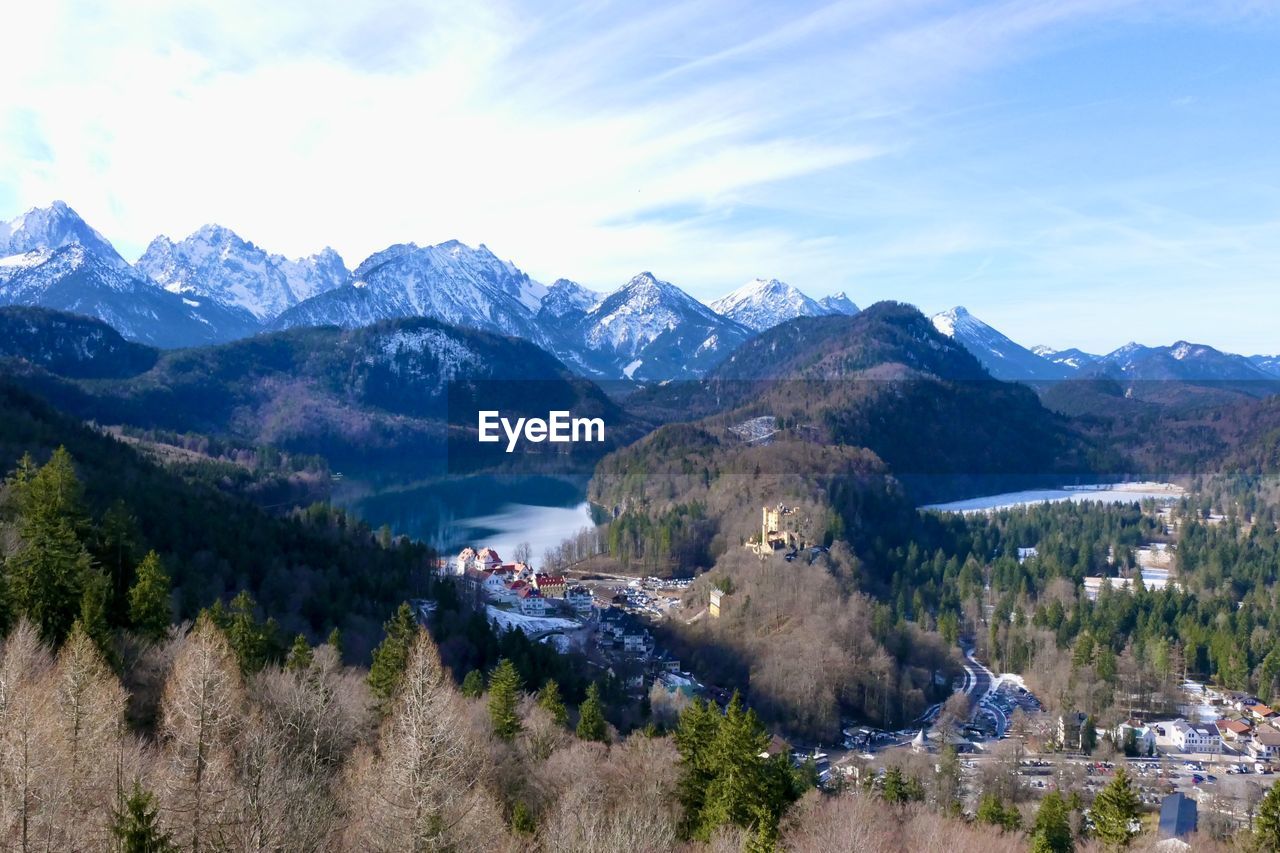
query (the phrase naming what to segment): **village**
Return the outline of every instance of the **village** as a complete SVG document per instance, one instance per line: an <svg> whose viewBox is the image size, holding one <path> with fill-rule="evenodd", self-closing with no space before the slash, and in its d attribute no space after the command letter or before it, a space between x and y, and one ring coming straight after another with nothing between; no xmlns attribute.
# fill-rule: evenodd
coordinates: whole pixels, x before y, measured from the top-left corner
<svg viewBox="0 0 1280 853"><path fill-rule="evenodd" d="M1180 717L1145 720L1141 711L1126 719L1102 721L1075 710L1051 715L1017 673L993 674L966 646L963 675L952 688L967 699L967 711L958 719L938 703L911 726L890 732L847 720L840 744L793 744L775 735L766 754L787 753L794 765L810 764L824 787L877 782L891 767L913 761L936 762L944 751L960 756L960 783L968 808L975 808L984 778L995 772L1009 774L1022 798L1033 798L1053 790L1099 790L1119 766L1127 766L1145 804L1158 814L1160 836L1174 840L1195 830L1202 814L1237 824L1245 823L1280 763L1280 715L1256 697L1187 681L1181 685ZM637 697L660 688L673 697L709 696L723 701L722 692L702 683L656 642L651 623L678 613L690 580L581 573L578 579L536 570L525 561L504 562L494 548L466 548L439 563L439 574L453 579L494 624L567 651L576 650L620 680ZM762 507L759 531L743 545L761 558L814 559L827 549L807 541L807 522L796 508L780 503ZM1085 577L1082 590L1091 601L1107 590L1133 592L1136 582L1151 590L1176 586L1173 544L1155 541L1134 550L1135 569L1129 577ZM694 618L718 618L728 599L723 590L711 588ZM1019 563L1038 558L1036 546L1018 548ZM1166 509L1157 511L1172 532L1174 523Z"/></svg>
<svg viewBox="0 0 1280 853"><path fill-rule="evenodd" d="M690 672L682 671L678 660L658 646L645 620L659 618L676 606L689 581L619 577L572 581L563 576L537 571L524 561L505 563L493 548L463 548L455 558L440 561L438 570L442 576L455 579L477 607L482 607L488 619L502 630L521 630L531 639L555 645L560 651L581 651L589 660L623 681L628 691L640 695L657 683L673 694L700 695L707 691Z"/></svg>

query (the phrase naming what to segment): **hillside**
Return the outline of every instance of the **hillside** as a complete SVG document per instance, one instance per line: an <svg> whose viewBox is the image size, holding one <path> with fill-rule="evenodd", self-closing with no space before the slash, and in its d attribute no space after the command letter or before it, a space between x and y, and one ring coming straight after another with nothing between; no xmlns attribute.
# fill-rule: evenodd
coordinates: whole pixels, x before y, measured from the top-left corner
<svg viewBox="0 0 1280 853"><path fill-rule="evenodd" d="M1028 387L994 380L962 345L939 333L916 308L894 303L879 303L852 317L795 318L746 342L704 381L673 384L637 395L627 402L632 411L656 421L707 419L707 426L719 433L753 418L771 417L786 436L826 444L870 448L919 495L963 492L967 489L997 487L1000 483L1087 475L1120 463L1094 453L1068 420L1045 409Z"/></svg>
<svg viewBox="0 0 1280 853"><path fill-rule="evenodd" d="M184 478L152 462L131 447L62 414L29 393L0 380L0 467L7 476L24 453L30 453L40 464L57 448L65 446L84 485L86 508L95 519L120 502L129 516L124 535L133 560L150 548L158 551L173 582L177 617L193 618L199 609L246 588L289 635L300 631L318 639L339 626L349 639L348 649L356 658L365 655L378 638L379 625L395 604L425 584L426 549L418 546L387 550L377 547L370 529L336 511L324 509L283 518L268 516L247 500L234 498L205 483Z"/></svg>
<svg viewBox="0 0 1280 853"><path fill-rule="evenodd" d="M93 318L35 307L0 306L0 359L19 360L70 378L120 378L136 375L151 368L158 358L158 351L150 347L128 341L106 323Z"/></svg>
<svg viewBox="0 0 1280 853"><path fill-rule="evenodd" d="M393 320L353 331L333 328L294 329L217 346L161 353L151 368L132 376L107 379L83 379L28 365L12 365L14 380L38 392L72 415L99 423L225 436L299 453L324 455L336 466L394 466L403 473L439 471L460 461L447 455L447 440L452 431L465 438L475 430L475 411L479 407L501 409L505 415L545 415L550 409L566 409L578 416L601 417L624 438L627 419L592 383L572 376L559 361L528 342L484 332L458 329L430 319ZM454 444L463 451L478 446L469 438ZM577 452L598 453L600 446L575 446Z"/></svg>

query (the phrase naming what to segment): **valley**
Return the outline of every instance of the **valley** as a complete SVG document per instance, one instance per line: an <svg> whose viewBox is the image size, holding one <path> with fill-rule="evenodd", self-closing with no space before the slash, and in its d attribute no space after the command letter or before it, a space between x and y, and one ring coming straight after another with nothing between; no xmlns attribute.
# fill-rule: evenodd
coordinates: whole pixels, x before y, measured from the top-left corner
<svg viewBox="0 0 1280 853"><path fill-rule="evenodd" d="M1195 795L1223 834L1241 829L1257 802L1235 768L1263 769L1239 737L1199 764L1220 772L1208 783L1131 752L1130 729L1196 732L1211 713L1265 746L1272 726L1228 705L1280 698L1280 626L1271 614L1280 571L1280 394L1266 364L1186 344L1097 355L1026 350L961 308L931 317L904 303L812 299L779 280L760 279L707 306L647 272L607 295L563 279L545 287L482 247L395 245L349 272L334 252L290 262L216 227L152 245L136 267L110 257L104 240L62 207L10 226L10 298L31 303L0 308L0 369L8 422L0 440L11 475L2 496L22 494L28 478L76 475L86 487L72 527L89 566L52 608L59 638L108 583L96 643L143 679L128 603L145 546L166 566L171 618L226 631L246 677L257 677L338 635L346 666L369 666L370 703L398 696L381 675L421 627L444 680L475 712L502 665L539 697L551 683L580 718L600 714L587 741L679 738L700 719L749 719L774 774L833 793L855 789L900 805L937 800L972 816L1031 813L1058 792L1075 794L1081 821L1115 767L1128 766L1143 810L1171 790ZM130 282L253 321L176 346L87 303L31 299L59 251L97 260L100 282ZM483 412L516 423L555 411L603 425L604 442L482 441ZM5 566L30 562L31 510L5 498ZM132 680L140 737L155 729L156 706ZM15 573L17 597L5 613L34 614L29 582ZM1187 750L1164 733L1154 748L1172 762ZM1187 684L1215 691L1215 706L1194 698ZM654 759L648 770L689 765Z"/></svg>

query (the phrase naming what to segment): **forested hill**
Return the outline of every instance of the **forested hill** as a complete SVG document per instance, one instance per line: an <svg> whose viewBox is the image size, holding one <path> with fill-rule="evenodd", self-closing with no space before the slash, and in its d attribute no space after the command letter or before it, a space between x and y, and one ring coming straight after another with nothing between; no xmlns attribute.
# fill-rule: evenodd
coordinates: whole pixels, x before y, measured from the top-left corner
<svg viewBox="0 0 1280 853"><path fill-rule="evenodd" d="M132 376L150 369L156 362L159 350L125 340L115 329L98 319L43 308L0 306L0 359L15 359L39 366L59 375L74 378L112 378Z"/></svg>
<svg viewBox="0 0 1280 853"><path fill-rule="evenodd" d="M64 415L14 385L0 381L0 465L6 474L17 467L23 454L30 453L37 465L46 462L57 447L65 447L84 490L86 510L92 532L87 535L100 568L109 576L118 596L128 589L140 555L154 548L172 579L178 618L193 618L200 608L246 589L257 599L263 611L278 621L284 637L299 632L321 639L334 627L342 629L349 654L360 658L379 640L381 623L399 602L421 589L431 555L426 548L402 542L379 544L371 530L338 511L319 507L284 518L268 516L247 501L230 497L203 483L185 481L139 455L134 449ZM4 500L0 528L14 523L13 508Z"/></svg>
<svg viewBox="0 0 1280 853"><path fill-rule="evenodd" d="M903 304L882 302L853 317L796 318L748 341L706 380L653 388L627 402L635 414L657 421L698 420L712 433L732 437L734 427L756 418L774 420L775 440L796 439L832 445L870 448L922 499L1121 471L1125 463L1086 438L1066 417L1047 410L1027 386L993 380L969 352L937 331L917 309Z"/></svg>
<svg viewBox="0 0 1280 853"><path fill-rule="evenodd" d="M707 377L712 380L805 379L833 380L860 377L869 369L895 364L917 373L953 381L989 381L993 378L963 346L939 333L919 310L904 303L878 302L856 316L800 317L772 328L747 342Z"/></svg>
<svg viewBox="0 0 1280 853"><path fill-rule="evenodd" d="M66 336L32 336L31 345L56 350L25 353L23 363L8 362L12 378L70 414L100 423L222 436L299 453L325 455L334 466L394 466L403 474L416 463L427 473L442 466L448 423L462 424L458 413L484 404L508 414L545 416L549 409L571 410L576 416L603 417L611 429L607 436L625 438L628 418L591 382L575 377L553 356L525 341L419 318L389 321L361 329L311 328L268 334L224 345L161 353L150 369L112 379L86 379L83 373L60 370L79 343ZM60 316L46 312L43 318L47 327Z"/></svg>

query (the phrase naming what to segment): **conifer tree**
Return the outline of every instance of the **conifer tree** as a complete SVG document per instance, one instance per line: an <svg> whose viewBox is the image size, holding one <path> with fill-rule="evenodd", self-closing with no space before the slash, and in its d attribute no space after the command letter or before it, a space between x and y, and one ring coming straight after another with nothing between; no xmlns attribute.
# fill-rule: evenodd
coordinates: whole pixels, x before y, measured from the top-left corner
<svg viewBox="0 0 1280 853"><path fill-rule="evenodd" d="M517 834L529 836L533 835L537 829L535 818L523 800L517 802L513 809L511 821L511 827Z"/></svg>
<svg viewBox="0 0 1280 853"><path fill-rule="evenodd" d="M680 831L685 838L692 838L701 824L707 789L714 777L711 747L723 718L709 701L705 703L696 697L681 713L674 733L674 740L680 756L681 773L677 786L677 796L682 807Z"/></svg>
<svg viewBox="0 0 1280 853"><path fill-rule="evenodd" d="M0 555L0 636L7 635L12 624L13 616L9 599L8 586L6 578L5 561Z"/></svg>
<svg viewBox="0 0 1280 853"><path fill-rule="evenodd" d="M603 705L598 684L594 682L588 686L585 699L579 708L579 720L576 730L577 737L584 740L602 742L607 742L608 736L607 724L603 712Z"/></svg>
<svg viewBox="0 0 1280 853"><path fill-rule="evenodd" d="M80 613L78 621L81 627L110 664L116 665L116 654L112 645L110 627L108 623L109 591L109 582L106 576L95 570L90 570L86 576L81 599Z"/></svg>
<svg viewBox="0 0 1280 853"><path fill-rule="evenodd" d="M138 559L138 545L139 535L136 522L123 500L116 500L103 514L96 528L90 549L96 563L108 578L108 618L112 626L124 626L128 624L129 591L134 581Z"/></svg>
<svg viewBox="0 0 1280 853"><path fill-rule="evenodd" d="M368 678L370 687L384 709L388 707L398 691L406 666L410 649L417 632L417 624L408 602L401 604L393 617L384 624L385 639L374 651Z"/></svg>
<svg viewBox="0 0 1280 853"><path fill-rule="evenodd" d="M886 769L881 791L882 797L888 802L896 804L906 803L907 795L904 777L899 767L893 766Z"/></svg>
<svg viewBox="0 0 1280 853"><path fill-rule="evenodd" d="M1260 803L1254 829L1254 841L1258 849L1264 853L1280 853L1280 781L1272 785Z"/></svg>
<svg viewBox="0 0 1280 853"><path fill-rule="evenodd" d="M247 675L261 670L266 663L269 654L270 634L258 621L255 615L256 603L248 590L241 590L231 601L229 622L226 631L228 639L240 665L242 672Z"/></svg>
<svg viewBox="0 0 1280 853"><path fill-rule="evenodd" d="M1050 792L1041 802L1032 831L1032 853L1072 853L1074 849L1074 842L1070 825L1067 806L1060 793Z"/></svg>
<svg viewBox="0 0 1280 853"><path fill-rule="evenodd" d="M342 634L340 629L335 626L331 631L325 643L335 650L340 658L342 653Z"/></svg>
<svg viewBox="0 0 1280 853"><path fill-rule="evenodd" d="M483 695L485 688L484 677L478 669L471 669L467 673L462 682L461 691L464 697L473 699L478 698Z"/></svg>
<svg viewBox="0 0 1280 853"><path fill-rule="evenodd" d="M285 666L287 670L295 672L304 672L310 668L314 657L312 648L303 634L299 633L295 637L287 657Z"/></svg>
<svg viewBox="0 0 1280 853"><path fill-rule="evenodd" d="M717 828L730 824L744 828L758 826L761 820L776 820L783 807L769 795L774 792L769 775L769 763L760 758L769 745L769 737L753 711L744 709L741 697L735 693L719 725L710 750L713 777L706 789L706 799L698 834L701 839L709 839Z"/></svg>
<svg viewBox="0 0 1280 853"><path fill-rule="evenodd" d="M1118 767L1114 779L1096 796L1091 812L1096 836L1105 843L1118 847L1127 846L1134 834L1130 824L1139 814L1139 799L1131 784L1127 771L1124 767Z"/></svg>
<svg viewBox="0 0 1280 853"><path fill-rule="evenodd" d="M115 849L122 853L176 853L177 849L169 833L164 832L159 822L158 811L152 794L135 781L132 789L119 811L115 813L112 828L112 833L117 843Z"/></svg>
<svg viewBox="0 0 1280 853"><path fill-rule="evenodd" d="M143 559L136 569L136 579L129 591L129 620L135 632L153 642L159 642L166 637L171 623L170 582L156 551L151 551Z"/></svg>
<svg viewBox="0 0 1280 853"><path fill-rule="evenodd" d="M553 679L549 679L544 685L538 696L538 705L548 711L557 725L564 726L568 718L566 706L560 694L558 683Z"/></svg>
<svg viewBox="0 0 1280 853"><path fill-rule="evenodd" d="M84 585L92 566L92 559L83 542L87 524L82 502L82 490L69 454L60 447L45 466L37 468L29 455L24 457L9 482L16 504L21 545L6 564L10 602L15 614L24 615L36 625L45 641L57 645L64 639L79 612Z"/></svg>
<svg viewBox="0 0 1280 853"><path fill-rule="evenodd" d="M488 687L489 696L488 708L495 735L501 740L512 741L521 729L521 723L518 713L519 696L521 687L519 675L513 663L508 659L504 658L490 675Z"/></svg>

